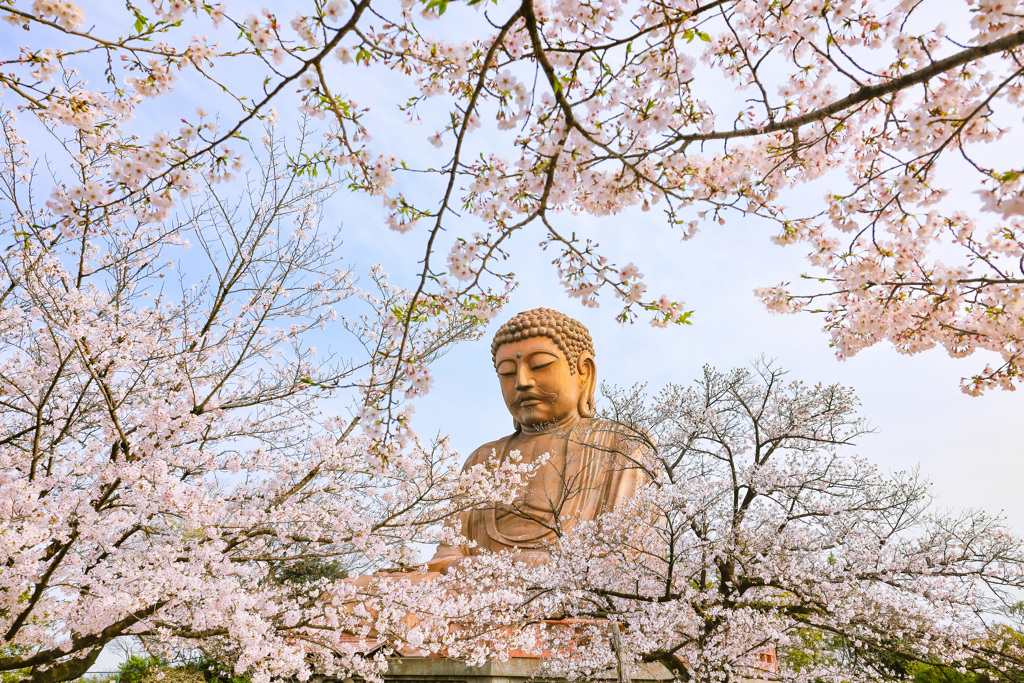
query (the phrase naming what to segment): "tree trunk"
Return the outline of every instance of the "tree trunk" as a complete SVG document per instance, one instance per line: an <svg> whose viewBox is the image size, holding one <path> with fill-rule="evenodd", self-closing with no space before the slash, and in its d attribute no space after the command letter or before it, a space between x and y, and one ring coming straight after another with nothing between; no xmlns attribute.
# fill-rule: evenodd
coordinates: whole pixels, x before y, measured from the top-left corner
<svg viewBox="0 0 1024 683"><path fill-rule="evenodd" d="M74 680L84 675L97 659L103 648L100 646L93 649L84 657L61 662L48 668L34 667L30 670L29 676L24 680L28 683L60 683Z"/></svg>
<svg viewBox="0 0 1024 683"><path fill-rule="evenodd" d="M617 666L617 675L618 683L632 683L628 668L628 664L623 660L621 637L618 623L615 621L610 621L612 646L616 656Z"/></svg>

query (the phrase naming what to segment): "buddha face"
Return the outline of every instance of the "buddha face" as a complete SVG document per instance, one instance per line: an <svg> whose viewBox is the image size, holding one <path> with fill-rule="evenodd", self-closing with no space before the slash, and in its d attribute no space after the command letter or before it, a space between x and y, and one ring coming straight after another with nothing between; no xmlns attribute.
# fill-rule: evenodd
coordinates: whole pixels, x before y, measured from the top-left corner
<svg viewBox="0 0 1024 683"><path fill-rule="evenodd" d="M569 362L555 343L545 335L504 344L498 348L495 358L496 369L506 405L517 422L527 431L547 423L560 423L580 416L580 400L588 390L594 378L593 358L588 353L578 359L575 373L571 372Z"/></svg>

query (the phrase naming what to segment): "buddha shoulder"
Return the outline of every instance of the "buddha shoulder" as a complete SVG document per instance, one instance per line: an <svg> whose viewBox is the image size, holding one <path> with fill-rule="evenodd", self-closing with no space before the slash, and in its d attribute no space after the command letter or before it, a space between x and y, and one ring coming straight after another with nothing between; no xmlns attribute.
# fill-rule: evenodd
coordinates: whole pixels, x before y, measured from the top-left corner
<svg viewBox="0 0 1024 683"><path fill-rule="evenodd" d="M583 441L588 444L599 446L610 446L616 451L626 454L640 450L650 450L653 446L652 436L643 429L632 427L624 423L600 418L589 418L585 420Z"/></svg>
<svg viewBox="0 0 1024 683"><path fill-rule="evenodd" d="M462 469L468 469L476 465L485 464L493 457L497 458L501 458L501 452L503 445L508 440L508 436L503 438L488 442L475 449L467 459Z"/></svg>

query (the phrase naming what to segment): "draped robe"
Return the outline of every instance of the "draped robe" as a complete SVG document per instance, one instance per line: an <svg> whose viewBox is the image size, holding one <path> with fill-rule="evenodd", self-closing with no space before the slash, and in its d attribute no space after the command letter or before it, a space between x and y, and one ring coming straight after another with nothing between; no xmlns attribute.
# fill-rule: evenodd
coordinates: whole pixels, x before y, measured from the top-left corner
<svg viewBox="0 0 1024 683"><path fill-rule="evenodd" d="M501 505L470 509L459 513L456 519L461 522L462 534L469 543L460 547L441 545L428 564L431 568L449 566L462 558L488 551L544 549L580 521L592 521L634 494L638 486L646 481L645 471L637 466L642 451L637 438L628 439L626 427L615 422L582 418L561 441L561 452L551 452L551 458L526 485L521 495L511 506ZM504 462L509 456L509 446L516 433L480 447L466 460L465 469L487 461L493 453Z"/></svg>

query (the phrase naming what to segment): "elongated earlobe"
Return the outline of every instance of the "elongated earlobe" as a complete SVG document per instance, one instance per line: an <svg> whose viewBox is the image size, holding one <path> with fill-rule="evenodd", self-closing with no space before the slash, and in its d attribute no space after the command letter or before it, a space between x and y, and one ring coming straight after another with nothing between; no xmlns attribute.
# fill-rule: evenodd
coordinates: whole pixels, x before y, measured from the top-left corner
<svg viewBox="0 0 1024 683"><path fill-rule="evenodd" d="M581 395L578 402L578 412L581 417L593 417L595 410L592 397L582 394Z"/></svg>
<svg viewBox="0 0 1024 683"><path fill-rule="evenodd" d="M596 365L592 354L583 352L577 360L577 371L580 383L580 392L577 407L577 411L581 417L593 417L596 411L595 395L596 385Z"/></svg>

